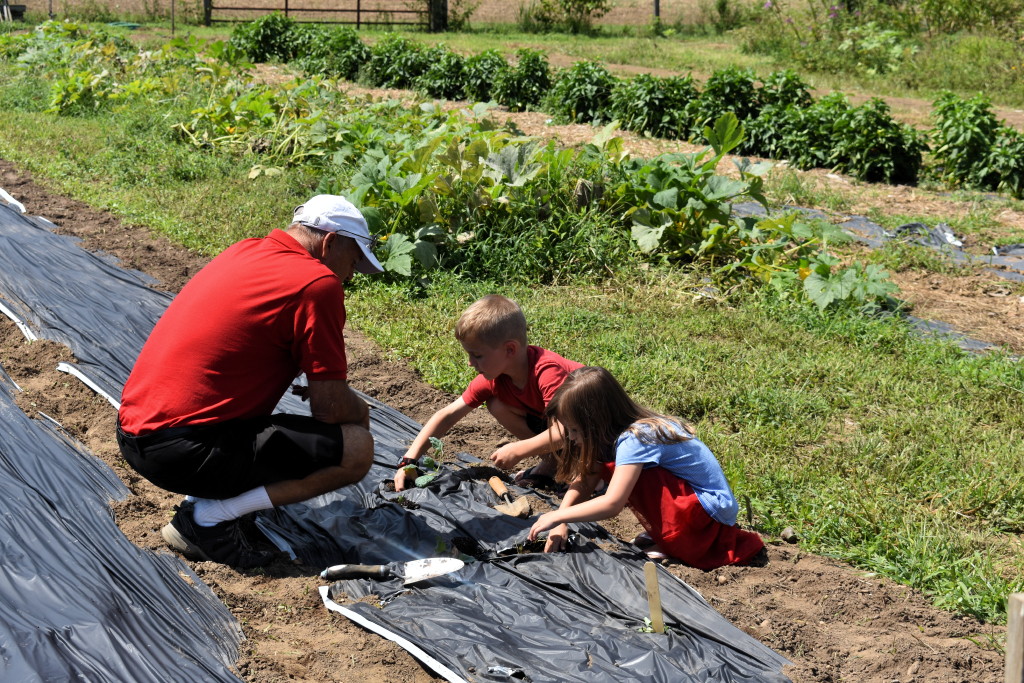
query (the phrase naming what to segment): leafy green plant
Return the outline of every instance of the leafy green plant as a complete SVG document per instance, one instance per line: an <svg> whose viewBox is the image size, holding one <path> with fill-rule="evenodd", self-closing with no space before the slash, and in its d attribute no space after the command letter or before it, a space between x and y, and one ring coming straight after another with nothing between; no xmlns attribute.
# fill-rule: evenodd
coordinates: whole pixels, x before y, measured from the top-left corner
<svg viewBox="0 0 1024 683"><path fill-rule="evenodd" d="M266 62L276 58L282 61L289 61L294 55L293 32L297 26L293 20L279 12L273 12L251 22L237 25L231 32L230 42L248 56L250 60L257 63Z"/></svg>
<svg viewBox="0 0 1024 683"><path fill-rule="evenodd" d="M499 74L508 69L508 64L498 51L494 49L489 49L466 58L464 65L465 77L465 95L469 100L479 102L485 102L491 100L493 85Z"/></svg>
<svg viewBox="0 0 1024 683"><path fill-rule="evenodd" d="M739 180L717 175L715 170L723 157L738 146L743 138L743 130L734 114L722 115L705 133L711 146L698 154L666 154L647 162L637 162L631 167L627 182L618 190L627 206L626 217L632 222L632 236L641 251L671 261L701 257L714 261L718 257L728 260L739 245L736 238L742 223L732 218L730 202L742 198L751 198L765 205L766 201L761 193L762 176L770 166L745 163L738 164Z"/></svg>
<svg viewBox="0 0 1024 683"><path fill-rule="evenodd" d="M710 125L725 113L733 113L741 122L756 117L760 108L759 99L755 83L756 78L751 70L732 67L716 70L708 79L698 98L690 103L687 108L687 113L691 121L691 133L698 136L706 126Z"/></svg>
<svg viewBox="0 0 1024 683"><path fill-rule="evenodd" d="M803 169L819 167L827 167L831 164L834 143L833 130L836 122L846 115L850 108L849 102L842 93L833 93L817 99L811 106L804 108L789 107L782 111L778 125L783 132L778 143L779 155L775 158L787 158L798 168Z"/></svg>
<svg viewBox="0 0 1024 683"><path fill-rule="evenodd" d="M688 105L699 96L691 76L658 77L648 74L639 74L633 78L617 81L611 93L610 104L613 118L619 120L624 129L666 138L677 138L685 136L689 130L689 120L686 114Z"/></svg>
<svg viewBox="0 0 1024 683"><path fill-rule="evenodd" d="M370 58L359 71L359 81L374 87L401 88L411 88L417 80L426 70L428 66L426 53L420 44L402 35L390 32L370 48Z"/></svg>
<svg viewBox="0 0 1024 683"><path fill-rule="evenodd" d="M939 166L936 172L945 182L979 188L995 188L998 184L998 173L989 166L990 152L999 127L989 99L981 94L966 100L946 91L935 100L933 111L936 123L932 133L934 159Z"/></svg>
<svg viewBox="0 0 1024 683"><path fill-rule="evenodd" d="M873 98L865 104L845 111L835 122L832 128L833 142L829 161L838 169L846 172L862 180L898 184L915 184L922 161L922 152L928 148L922 137L911 127L897 122L891 117L888 105L880 98Z"/></svg>
<svg viewBox="0 0 1024 683"><path fill-rule="evenodd" d="M1024 197L1024 135L1015 129L1007 127L1000 127L996 138L990 152L989 164L998 178L998 184L996 189L1007 192L1017 199Z"/></svg>
<svg viewBox="0 0 1024 683"><path fill-rule="evenodd" d="M545 100L545 109L562 122L588 122L599 123L610 118L608 110L611 92L617 80L604 66L594 62L578 62L570 68L559 72L554 84Z"/></svg>
<svg viewBox="0 0 1024 683"><path fill-rule="evenodd" d="M308 75L321 75L354 81L358 74L360 66L370 59L370 48L360 40L354 29L346 26L318 27L319 31L302 34L307 38L316 38L311 40L306 40L296 48L296 66Z"/></svg>
<svg viewBox="0 0 1024 683"><path fill-rule="evenodd" d="M428 65L426 71L416 79L416 88L432 97L454 100L465 98L466 76L465 60L462 56L441 46L428 50L426 56Z"/></svg>
<svg viewBox="0 0 1024 683"><path fill-rule="evenodd" d="M613 7L612 0L535 0L528 4L520 6L517 18L517 26L525 33L541 33L558 30L574 34L592 32L593 22L602 17Z"/></svg>
<svg viewBox="0 0 1024 683"><path fill-rule="evenodd" d="M760 107L771 106L787 107L785 106L806 107L813 103L808 84L794 71L788 69L773 72L763 79L761 88L757 92Z"/></svg>
<svg viewBox="0 0 1024 683"><path fill-rule="evenodd" d="M496 76L491 94L498 103L506 106L512 111L525 111L539 104L542 98L550 86L550 67L545 54L541 51L528 48L522 48L516 51L516 64L500 71Z"/></svg>

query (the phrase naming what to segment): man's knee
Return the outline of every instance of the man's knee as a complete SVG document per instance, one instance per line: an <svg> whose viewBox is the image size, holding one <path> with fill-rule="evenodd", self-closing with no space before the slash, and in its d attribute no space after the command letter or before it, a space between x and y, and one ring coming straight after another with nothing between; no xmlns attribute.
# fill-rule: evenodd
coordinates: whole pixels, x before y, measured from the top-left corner
<svg viewBox="0 0 1024 683"><path fill-rule="evenodd" d="M354 475L361 479L369 470L373 463L374 449L374 440L369 430L357 425L349 424L343 426L344 447L342 461L342 465Z"/></svg>

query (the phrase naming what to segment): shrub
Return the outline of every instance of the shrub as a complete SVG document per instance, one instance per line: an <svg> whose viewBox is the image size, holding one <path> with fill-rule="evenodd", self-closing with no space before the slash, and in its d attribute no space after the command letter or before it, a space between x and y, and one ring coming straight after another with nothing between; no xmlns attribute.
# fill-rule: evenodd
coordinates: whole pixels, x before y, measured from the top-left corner
<svg viewBox="0 0 1024 683"><path fill-rule="evenodd" d="M540 33L556 30L561 30L571 33L590 33L593 29L593 22L607 13L613 6L612 0L535 0L528 5L521 6L517 15L517 25L521 31L532 33Z"/></svg>
<svg viewBox="0 0 1024 683"><path fill-rule="evenodd" d="M989 165L998 177L998 184L996 189L1007 192L1018 199L1024 197L1024 136L1014 128L999 128L998 134L990 154Z"/></svg>
<svg viewBox="0 0 1024 683"><path fill-rule="evenodd" d="M834 122L833 129L833 145L830 159L836 168L868 182L886 182L896 184L911 184L916 183L926 145L915 130L892 119L888 105L880 98L874 98L860 107L849 109Z"/></svg>
<svg viewBox="0 0 1024 683"><path fill-rule="evenodd" d="M610 119L609 112L610 95L617 79L602 65L596 62L578 62L568 69L560 72L546 99L546 110L563 122L597 122Z"/></svg>
<svg viewBox="0 0 1024 683"><path fill-rule="evenodd" d="M441 46L427 50L426 56L428 65L426 70L416 81L417 89L432 97L442 98L451 100L464 99L466 84L465 61L462 56Z"/></svg>
<svg viewBox="0 0 1024 683"><path fill-rule="evenodd" d="M370 56L370 48L360 40L355 30L349 27L321 27L320 31L300 34L300 39L304 39L301 48L296 44L296 52L299 57L296 64L307 75L321 74L335 78L354 80L358 74L359 67L368 61Z"/></svg>
<svg viewBox="0 0 1024 683"><path fill-rule="evenodd" d="M798 107L805 107L811 105L813 101L808 85L793 70L780 70L772 73L762 81L762 86L758 93L759 107L772 106L778 106L785 107L791 105Z"/></svg>
<svg viewBox="0 0 1024 683"><path fill-rule="evenodd" d="M489 49L467 58L464 63L465 77L465 84L464 88L466 98L475 101L489 101L492 96L491 91L498 74L507 69L508 65L506 61L496 49Z"/></svg>
<svg viewBox="0 0 1024 683"><path fill-rule="evenodd" d="M278 12L274 12L252 22L236 26L231 32L230 43L245 53L251 61L258 63L269 61L274 58L287 62L294 56L292 33L296 26L294 21Z"/></svg>
<svg viewBox="0 0 1024 683"><path fill-rule="evenodd" d="M741 122L755 117L759 111L758 95L755 85L755 77L752 71L735 67L728 67L716 71L710 76L698 98L689 105L688 110L693 134L701 135L704 128L726 113L733 112Z"/></svg>
<svg viewBox="0 0 1024 683"><path fill-rule="evenodd" d="M775 110L773 115L779 118L778 125L783 131L778 144L778 153L771 156L789 159L794 166L801 169L829 166L831 162L833 142L833 124L849 111L850 106L845 96L840 93L833 93L821 98L807 108L788 107L782 110Z"/></svg>
<svg viewBox="0 0 1024 683"><path fill-rule="evenodd" d="M684 137L689 129L689 122L686 116L687 105L697 98L698 94L691 76L662 78L647 74L641 74L631 79L618 81L611 93L612 116L620 121L624 129L666 138Z"/></svg>
<svg viewBox="0 0 1024 683"><path fill-rule="evenodd" d="M935 127L932 132L935 159L940 166L938 174L946 183L993 189L998 185L998 176L989 166L988 162L992 145L999 126L988 97L981 95L966 100L946 91L934 103Z"/></svg>
<svg viewBox="0 0 1024 683"><path fill-rule="evenodd" d="M524 111L538 104L550 86L550 69L546 56L540 51L527 48L522 48L516 51L517 63L497 73L491 94L498 103L506 106L512 111Z"/></svg>
<svg viewBox="0 0 1024 683"><path fill-rule="evenodd" d="M409 88L425 72L428 65L425 56L425 52L419 44L399 34L389 33L371 47L369 60L359 69L359 80L370 86L396 88Z"/></svg>

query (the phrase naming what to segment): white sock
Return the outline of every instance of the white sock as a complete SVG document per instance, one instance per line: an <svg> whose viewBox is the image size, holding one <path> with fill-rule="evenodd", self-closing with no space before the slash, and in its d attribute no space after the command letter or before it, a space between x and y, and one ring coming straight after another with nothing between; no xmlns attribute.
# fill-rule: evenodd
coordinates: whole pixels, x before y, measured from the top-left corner
<svg viewBox="0 0 1024 683"><path fill-rule="evenodd" d="M273 505L264 487L257 487L239 495L228 499L214 499L194 498L195 505L193 515L194 520L199 526L208 527L227 521L233 520L251 512L272 508Z"/></svg>

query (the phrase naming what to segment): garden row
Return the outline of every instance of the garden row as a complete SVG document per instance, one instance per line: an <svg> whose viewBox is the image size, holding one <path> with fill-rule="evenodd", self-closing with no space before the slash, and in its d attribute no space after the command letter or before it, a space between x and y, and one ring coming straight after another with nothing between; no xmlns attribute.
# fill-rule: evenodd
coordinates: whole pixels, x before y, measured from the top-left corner
<svg viewBox="0 0 1024 683"><path fill-rule="evenodd" d="M496 102L514 111L541 109L562 122L603 123L617 120L622 129L664 138L698 140L706 127L727 111L735 114L748 132L738 153L790 161L797 168L830 167L866 181L914 185L923 173L950 185L1007 192L1018 198L1024 193L1024 135L997 122L989 101L980 95L968 101L946 93L935 102L936 127L929 136L894 120L886 103L876 98L856 108L839 92L814 100L806 83L791 71L778 71L761 80L748 69L728 68L714 72L699 91L691 76L658 77L646 74L627 79L617 78L598 62L579 62L567 69L553 70L543 52L520 48L511 64L495 49L465 57L442 46L426 47L399 34L389 34L370 47L349 27L297 24L278 13L235 28L230 41L256 63L275 59L294 63L306 73L361 82L371 87L412 88L434 98ZM931 165L923 169L923 153L931 149Z"/></svg>
<svg viewBox="0 0 1024 683"><path fill-rule="evenodd" d="M506 272L509 281L544 282L583 276L601 277L635 263L663 264L698 263L722 280L768 284L783 297L812 302L820 308L885 304L892 285L878 265L840 264L828 248L849 238L827 222L801 222L792 215L761 220L732 214L732 203L753 200L765 205L762 176L771 165L740 162L737 180L715 173L723 158L743 143L743 129L729 112L704 131L711 145L701 153L664 155L648 160L630 158L610 126L588 145L572 150L522 137L499 126L487 115L488 105L477 105L472 112L444 112L429 104L411 110L396 102L355 101L338 92L333 81L310 78L279 87L255 82L233 63L231 44L174 41L157 50L141 51L127 42L70 24L46 23L31 34L0 38L0 59L20 65L20 80L5 87L7 106L71 116L115 116L151 131L147 147L169 137L173 162L140 160L138 130L103 153L125 155L108 165L126 183L160 183L139 168L198 180L215 158L228 156L251 164L250 178L280 174L288 167L315 174L318 191L345 195L360 207L382 238L384 265L392 277L418 279L439 268L479 279ZM181 144L202 154L199 159L182 159Z"/></svg>

